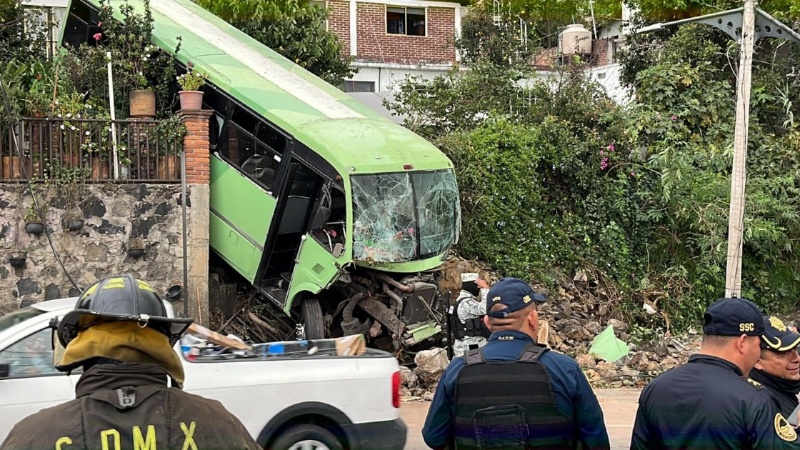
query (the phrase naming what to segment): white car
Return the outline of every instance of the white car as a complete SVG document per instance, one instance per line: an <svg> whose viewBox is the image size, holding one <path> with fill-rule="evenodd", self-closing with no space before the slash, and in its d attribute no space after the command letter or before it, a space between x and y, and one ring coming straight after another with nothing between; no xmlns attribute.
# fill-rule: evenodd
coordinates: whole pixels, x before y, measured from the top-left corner
<svg viewBox="0 0 800 450"><path fill-rule="evenodd" d="M331 352L254 358L215 359L190 361L184 358L178 343L175 348L183 360L186 379L183 390L222 402L227 409L237 416L260 445L265 448L340 449L403 449L406 439L406 427L399 415L399 398L400 376L397 360L388 353L372 349L359 356L335 356ZM15 423L40 409L56 405L75 398L75 386L81 374L74 372L69 376L53 368L52 330L48 324L74 308L77 297L41 302L0 317L0 443L4 440ZM173 314L171 304L165 302L169 316Z"/></svg>

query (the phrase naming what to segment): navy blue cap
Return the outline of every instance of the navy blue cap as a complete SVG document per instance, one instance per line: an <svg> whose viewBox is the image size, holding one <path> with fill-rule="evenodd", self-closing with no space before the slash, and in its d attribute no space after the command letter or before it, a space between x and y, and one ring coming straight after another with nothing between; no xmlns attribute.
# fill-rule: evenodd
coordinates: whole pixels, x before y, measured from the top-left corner
<svg viewBox="0 0 800 450"><path fill-rule="evenodd" d="M790 329L779 319L773 316L763 316L765 331L762 335L762 348L768 349L781 352L793 349L800 344L800 334L794 332Z"/></svg>
<svg viewBox="0 0 800 450"><path fill-rule="evenodd" d="M751 336L761 336L765 330L762 314L758 306L746 299L738 298L722 298L711 304L705 311L703 331L705 335L734 336L746 335Z"/></svg>
<svg viewBox="0 0 800 450"><path fill-rule="evenodd" d="M528 306L533 302L540 303L544 303L546 299L544 295L534 292L528 283L516 278L504 278L491 287L487 295L487 304L486 308L488 316L496 318L502 318L515 311L520 310ZM498 311L491 311L491 306L499 303L507 306L505 309Z"/></svg>

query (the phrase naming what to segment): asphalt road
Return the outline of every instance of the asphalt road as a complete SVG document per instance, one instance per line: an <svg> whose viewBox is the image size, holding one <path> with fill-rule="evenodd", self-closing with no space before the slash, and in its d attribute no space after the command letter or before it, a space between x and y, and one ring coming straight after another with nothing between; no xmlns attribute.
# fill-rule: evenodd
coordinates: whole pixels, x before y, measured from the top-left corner
<svg viewBox="0 0 800 450"><path fill-rule="evenodd" d="M618 450L629 449L631 434L636 412L638 398L640 393L640 389L602 389L595 391L604 413L604 417L607 429L609 433L612 450ZM404 401L401 406L401 416L408 428L408 435L405 450L419 450L428 448L424 443L421 436L421 432L430 402L424 401Z"/></svg>

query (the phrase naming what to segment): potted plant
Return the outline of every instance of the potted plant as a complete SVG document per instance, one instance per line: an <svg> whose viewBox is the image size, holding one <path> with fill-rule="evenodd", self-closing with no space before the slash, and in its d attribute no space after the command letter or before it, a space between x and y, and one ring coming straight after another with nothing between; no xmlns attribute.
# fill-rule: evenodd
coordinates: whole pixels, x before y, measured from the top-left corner
<svg viewBox="0 0 800 450"><path fill-rule="evenodd" d="M15 268L21 268L26 265L27 255L27 250L21 249L12 249L12 250L8 257L8 261L11 266Z"/></svg>
<svg viewBox="0 0 800 450"><path fill-rule="evenodd" d="M139 236L139 237L132 238L129 240L128 249L127 251L128 255L134 258L138 258L142 257L145 253L146 249L146 245L145 241L143 237Z"/></svg>
<svg viewBox="0 0 800 450"><path fill-rule="evenodd" d="M198 110L202 109L202 103L203 93L200 89L205 83L206 79L206 75L196 70L190 61L187 72L177 77L177 80L181 89L179 93L181 108L183 110Z"/></svg>
<svg viewBox="0 0 800 450"><path fill-rule="evenodd" d="M25 222L25 226L26 232L31 233L29 234L39 235L43 233L45 228L42 219L32 204L26 212L23 218Z"/></svg>
<svg viewBox="0 0 800 450"><path fill-rule="evenodd" d="M90 178L95 181L109 179L109 159L110 153L109 149L110 135L110 125L107 123L96 122L91 124L86 132L86 139L81 145L81 151L87 161L87 167L90 168Z"/></svg>
<svg viewBox="0 0 800 450"><path fill-rule="evenodd" d="M166 180L173 180L178 178L179 159L178 154L182 151L184 138L186 134L186 128L178 115L171 115L159 121L156 130L156 136L158 143L158 157L156 161L156 175L157 179Z"/></svg>
<svg viewBox="0 0 800 450"><path fill-rule="evenodd" d="M0 139L5 140L6 133L18 126L20 114L24 104L24 74L27 69L26 65L10 61L0 68L0 93L5 92L9 101L0 101ZM4 149L0 163L0 176L4 179L23 179L21 159L15 153Z"/></svg>
<svg viewBox="0 0 800 450"><path fill-rule="evenodd" d="M58 132L56 136L58 141L53 143L60 148L61 160L70 167L80 167L82 156L82 146L89 136L90 132L84 129L86 123L81 120L87 118L88 114L92 107L84 94L79 93L61 94L54 103L54 126Z"/></svg>

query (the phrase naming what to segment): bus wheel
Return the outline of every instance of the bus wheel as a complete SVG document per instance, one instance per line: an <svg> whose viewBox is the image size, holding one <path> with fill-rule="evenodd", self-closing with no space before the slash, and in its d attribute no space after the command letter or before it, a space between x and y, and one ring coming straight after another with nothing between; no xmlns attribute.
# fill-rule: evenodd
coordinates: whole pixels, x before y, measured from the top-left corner
<svg viewBox="0 0 800 450"><path fill-rule="evenodd" d="M313 298L307 298L302 301L301 306L305 332L305 338L310 340L319 339L323 339L325 336L323 315L319 301Z"/></svg>

